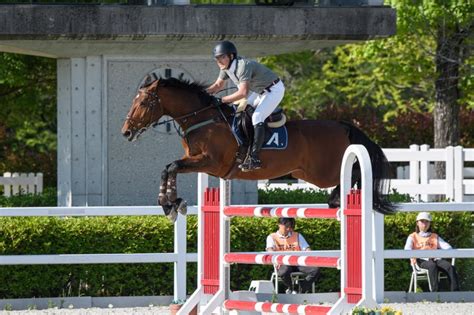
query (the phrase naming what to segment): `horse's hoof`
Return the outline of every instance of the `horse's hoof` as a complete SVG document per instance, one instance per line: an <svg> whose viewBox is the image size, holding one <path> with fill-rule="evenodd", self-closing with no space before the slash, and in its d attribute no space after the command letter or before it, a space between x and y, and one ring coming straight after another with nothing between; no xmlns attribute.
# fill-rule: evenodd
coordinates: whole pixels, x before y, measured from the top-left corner
<svg viewBox="0 0 474 315"><path fill-rule="evenodd" d="M161 206L166 216L167 215L168 215L172 209L172 205L171 205L167 203L165 204L159 204L159 206Z"/></svg>
<svg viewBox="0 0 474 315"><path fill-rule="evenodd" d="M186 201L181 199L182 198L178 198L176 201L177 206L178 205L176 210L183 215L186 215L187 213L187 203Z"/></svg>
<svg viewBox="0 0 474 315"><path fill-rule="evenodd" d="M178 212L176 210L172 209L170 213L166 215L169 220L172 222L170 223L175 223L175 222L177 218Z"/></svg>

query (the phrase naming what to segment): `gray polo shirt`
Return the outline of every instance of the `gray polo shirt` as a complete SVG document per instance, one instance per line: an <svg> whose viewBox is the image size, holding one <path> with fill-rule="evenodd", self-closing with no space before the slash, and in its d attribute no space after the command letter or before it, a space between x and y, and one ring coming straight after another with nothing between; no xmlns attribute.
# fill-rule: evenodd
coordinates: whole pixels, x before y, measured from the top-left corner
<svg viewBox="0 0 474 315"><path fill-rule="evenodd" d="M238 58L234 73L239 83L246 81L249 82L249 87L252 92L260 93L274 81L279 78L275 73L265 66L255 61L247 59ZM219 74L219 78L223 80L229 79L228 74L222 69Z"/></svg>

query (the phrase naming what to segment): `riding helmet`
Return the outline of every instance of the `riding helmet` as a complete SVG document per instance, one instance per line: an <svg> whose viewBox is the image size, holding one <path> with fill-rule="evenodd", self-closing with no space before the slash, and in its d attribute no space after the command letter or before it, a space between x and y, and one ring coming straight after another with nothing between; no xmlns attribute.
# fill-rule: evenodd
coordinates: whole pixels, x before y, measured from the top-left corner
<svg viewBox="0 0 474 315"><path fill-rule="evenodd" d="M236 47L232 42L228 41L221 41L214 47L213 52L213 56L215 57L226 54L227 55L233 54L235 59L237 56L237 51Z"/></svg>

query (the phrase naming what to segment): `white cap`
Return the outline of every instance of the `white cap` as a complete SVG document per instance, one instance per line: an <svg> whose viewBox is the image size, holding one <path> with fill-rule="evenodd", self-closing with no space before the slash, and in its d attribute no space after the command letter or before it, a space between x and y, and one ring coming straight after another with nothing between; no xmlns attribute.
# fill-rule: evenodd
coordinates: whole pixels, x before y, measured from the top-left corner
<svg viewBox="0 0 474 315"><path fill-rule="evenodd" d="M432 221L432 217L430 213L426 212L420 212L417 217L416 220L417 221L422 220L426 220L431 222Z"/></svg>

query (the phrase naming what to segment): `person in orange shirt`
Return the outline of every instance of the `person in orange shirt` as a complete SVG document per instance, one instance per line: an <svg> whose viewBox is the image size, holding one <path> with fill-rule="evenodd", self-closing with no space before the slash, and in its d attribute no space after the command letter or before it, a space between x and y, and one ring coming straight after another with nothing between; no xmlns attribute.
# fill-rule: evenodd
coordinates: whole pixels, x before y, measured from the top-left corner
<svg viewBox="0 0 474 315"><path fill-rule="evenodd" d="M431 214L427 212L422 212L417 215L415 232L408 236L404 249L411 250L452 249L451 245L444 240L438 235L432 232L432 225L431 227L432 218ZM448 277L451 291L459 291L458 276L455 268L449 261L439 258L412 258L411 263L416 264L420 267L428 270L428 275L430 279L431 287L433 292L437 292L439 287L438 280L438 271L445 273Z"/></svg>
<svg viewBox="0 0 474 315"><path fill-rule="evenodd" d="M300 233L294 231L295 225L295 218L279 218L278 223L278 231L269 235L266 241L266 251L307 251L311 250L308 243ZM286 286L287 288L286 293L294 292L292 287L291 278L291 272L302 272L306 275L305 280L299 282L302 293L310 292L312 285L317 279L319 275L319 268L315 267L301 266L294 266L280 265L278 268L278 275Z"/></svg>

